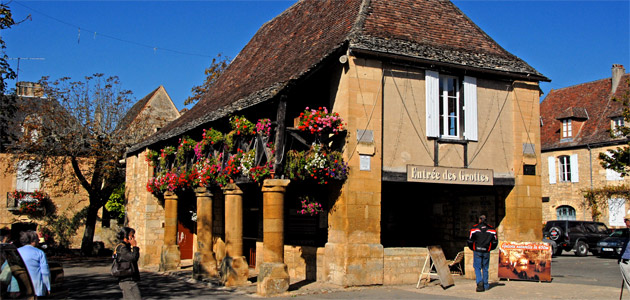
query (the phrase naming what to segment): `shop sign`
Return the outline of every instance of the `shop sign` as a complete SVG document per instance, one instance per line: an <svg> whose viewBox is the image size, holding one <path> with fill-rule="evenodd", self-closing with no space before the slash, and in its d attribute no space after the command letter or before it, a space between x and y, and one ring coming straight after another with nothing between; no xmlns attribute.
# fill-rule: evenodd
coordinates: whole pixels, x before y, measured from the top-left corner
<svg viewBox="0 0 630 300"><path fill-rule="evenodd" d="M515 242L505 241L500 243L499 250L499 254L498 277L503 279L527 280L532 281L551 281L551 269L552 249L550 244L539 242Z"/></svg>
<svg viewBox="0 0 630 300"><path fill-rule="evenodd" d="M407 181L412 182L434 183L449 184L476 185L493 185L493 170L462 168L434 167L427 166L407 165Z"/></svg>

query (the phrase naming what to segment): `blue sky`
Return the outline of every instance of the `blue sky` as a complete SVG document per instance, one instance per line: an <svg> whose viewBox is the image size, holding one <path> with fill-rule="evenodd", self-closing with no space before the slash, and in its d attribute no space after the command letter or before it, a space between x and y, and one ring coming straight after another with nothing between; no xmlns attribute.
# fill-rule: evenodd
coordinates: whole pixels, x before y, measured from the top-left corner
<svg viewBox="0 0 630 300"><path fill-rule="evenodd" d="M0 34L7 43L7 55L11 58L44 58L44 60L20 60L19 80L36 81L43 76L49 76L53 79L68 76L76 80L95 73L119 76L124 88L133 91L135 99L140 99L158 86L163 85L179 109L184 108L183 102L193 86L201 84L204 78L204 70L218 53L233 58L243 48L259 27L292 5L295 1L56 1L14 1L10 4L15 20L22 20L30 14L32 18ZM524 60L543 74L552 79L552 83L541 83L545 96L550 90L610 77L612 63L622 64L630 71L630 1L465 1L453 1L473 21L504 48ZM16 69L18 60L11 60L12 67Z"/></svg>

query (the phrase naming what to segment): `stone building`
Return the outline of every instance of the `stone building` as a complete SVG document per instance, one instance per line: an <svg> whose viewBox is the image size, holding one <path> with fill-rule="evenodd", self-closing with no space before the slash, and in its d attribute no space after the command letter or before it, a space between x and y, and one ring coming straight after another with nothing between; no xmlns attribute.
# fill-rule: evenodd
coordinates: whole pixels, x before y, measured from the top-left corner
<svg viewBox="0 0 630 300"><path fill-rule="evenodd" d="M622 137L612 137L610 132L619 126L627 126L624 122L622 103L613 100L613 98L622 99L623 95L628 93L628 84L629 76L622 65L612 65L612 77L551 91L541 104L541 122L543 197L543 221L560 219L575 220L593 220L593 212L586 202L584 191L610 186L619 186L627 184L628 179L615 172L602 167L599 155L628 143L627 139ZM599 220L612 227L624 226L623 217L630 208L623 198L612 197L598 210L601 214Z"/></svg>
<svg viewBox="0 0 630 300"><path fill-rule="evenodd" d="M347 286L416 282L429 245L440 245L449 259L464 249L468 231L482 212L488 216L489 223L498 226L501 241L539 241L541 237L541 196L539 82L549 80L529 65L502 48L449 1L369 1L361 0L327 1L302 0L262 26L201 101L188 112L127 152L128 224L136 229L142 251L141 266L177 267L177 226L191 218L182 207L196 207L198 224L193 228L200 242L193 246L201 265L209 264L210 275L224 256L237 257L259 268L259 294L267 294L267 280L311 279ZM148 151L176 144L184 135L199 140L204 129L226 127L228 116L239 114L252 119L271 118L284 141L276 139L277 154L296 145L293 120L307 107L329 107L346 121L346 135L342 142L343 158L350 166L348 177L342 184L321 186L280 179L266 180L262 187L244 181L217 189L156 197L145 189L154 171L145 160ZM295 214L300 192L324 199L324 213L310 219ZM468 268L473 263L469 253Z"/></svg>
<svg viewBox="0 0 630 300"><path fill-rule="evenodd" d="M41 217L43 213L51 213L51 208L46 212L42 210L32 213L28 213L21 211L19 199L15 199L12 194L15 190L30 193L41 191L48 195L56 213L60 216L71 217L89 204L86 190L82 189L69 164L64 168L60 168L52 173L40 168L52 168L52 166L32 165L36 161L29 160L27 155L17 156L10 154L7 150L13 140L3 138L0 142L0 167L2 171L0 178L0 196L3 200L0 206L0 228L11 228L14 236L20 231L28 229L36 229L43 221ZM160 86L135 104L127 113L118 127L119 130L133 130L133 135L128 135L130 143L139 141L153 133L165 124L179 117L179 113L164 88ZM38 129L44 121L41 116L37 115L38 107L53 106L61 113L65 113L54 100L45 98L42 89L37 83L27 82L19 82L17 90L19 95L15 98L17 110L10 120L4 120L10 133L16 138L26 135L36 138L45 138ZM113 247L116 242L115 235L117 231L117 225L108 219L108 214L103 214L101 209L93 240L104 242L106 247ZM82 234L78 234L72 238L70 247L75 248L80 247ZM84 229L80 228L77 232L81 233ZM34 172L29 171L32 167ZM58 172L63 169L63 173Z"/></svg>

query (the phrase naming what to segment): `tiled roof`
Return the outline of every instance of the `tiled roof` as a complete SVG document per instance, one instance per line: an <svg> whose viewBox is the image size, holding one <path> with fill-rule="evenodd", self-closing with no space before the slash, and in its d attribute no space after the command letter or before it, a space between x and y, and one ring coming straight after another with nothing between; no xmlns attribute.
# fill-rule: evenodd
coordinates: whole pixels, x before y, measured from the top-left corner
<svg viewBox="0 0 630 300"><path fill-rule="evenodd" d="M447 64L455 67L502 72L507 75L528 77L535 81L548 79L524 62L506 51L480 29L448 0L302 0L262 26L250 41L231 63L204 98L188 112L142 143L134 146L131 151L177 136L241 109L272 99L293 82L303 77L320 65L325 58L345 47L359 51L368 51L397 57Z"/></svg>
<svg viewBox="0 0 630 300"><path fill-rule="evenodd" d="M541 116L543 124L541 131L542 151L560 148L584 146L588 144L606 143L616 141L610 137L611 117L618 116L623 109L622 104L611 99L615 97L620 97L629 91L627 82L630 78L630 74L626 74L621 77L620 83L614 95L611 95L611 78L599 80L551 91L540 105ZM573 122L573 139L562 139L562 116L567 117L567 110L573 113L575 108L583 108L588 114L588 119L580 126L580 122Z"/></svg>

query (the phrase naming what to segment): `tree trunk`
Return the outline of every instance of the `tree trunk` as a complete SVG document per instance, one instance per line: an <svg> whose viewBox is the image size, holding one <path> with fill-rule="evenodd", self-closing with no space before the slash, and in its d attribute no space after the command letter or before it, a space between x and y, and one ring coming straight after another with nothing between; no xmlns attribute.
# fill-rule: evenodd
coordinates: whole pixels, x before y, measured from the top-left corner
<svg viewBox="0 0 630 300"><path fill-rule="evenodd" d="M86 218L84 234L82 240L81 249L81 253L86 256L92 255L93 247L93 241L95 230L96 223L98 215L98 211L100 207L97 203L101 202L97 199L90 198L90 202Z"/></svg>

